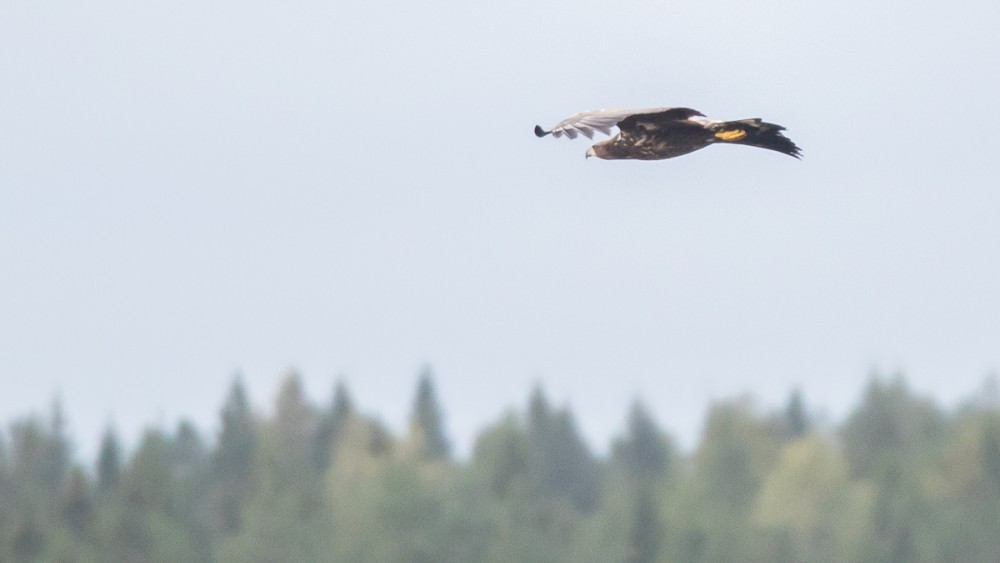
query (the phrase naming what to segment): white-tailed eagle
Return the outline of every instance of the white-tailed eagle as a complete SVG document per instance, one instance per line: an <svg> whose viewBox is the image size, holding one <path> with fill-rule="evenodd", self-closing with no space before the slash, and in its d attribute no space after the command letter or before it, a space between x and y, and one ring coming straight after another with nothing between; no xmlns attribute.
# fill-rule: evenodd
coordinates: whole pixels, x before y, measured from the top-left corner
<svg viewBox="0 0 1000 563"><path fill-rule="evenodd" d="M687 108L652 108L625 110L600 110L577 113L558 123L549 132L536 125L534 131L539 138L548 135L573 139L582 134L590 140L596 130L610 136L612 127L618 127L619 132L610 139L598 142L589 148L586 155L610 160L619 159L659 160L683 155L716 143L739 144L772 150L798 158L802 156L799 147L781 133L784 127L755 118L732 121L720 121L708 119L700 112Z"/></svg>

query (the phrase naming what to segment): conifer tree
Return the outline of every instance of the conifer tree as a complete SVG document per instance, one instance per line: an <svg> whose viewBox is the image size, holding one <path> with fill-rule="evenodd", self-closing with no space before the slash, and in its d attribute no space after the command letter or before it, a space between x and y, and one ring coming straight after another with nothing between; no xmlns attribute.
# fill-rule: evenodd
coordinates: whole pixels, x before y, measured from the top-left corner
<svg viewBox="0 0 1000 563"><path fill-rule="evenodd" d="M233 533L239 530L241 523L241 510L251 493L252 481L257 444L255 425L241 378L237 377L232 384L228 397L221 413L221 428L217 444L212 457L212 474L216 487L215 500L217 525L224 533Z"/></svg>
<svg viewBox="0 0 1000 563"><path fill-rule="evenodd" d="M795 439L802 437L807 433L809 424L807 415L805 409L803 396L799 389L795 389L790 396L784 412L784 423L790 438Z"/></svg>
<svg viewBox="0 0 1000 563"><path fill-rule="evenodd" d="M61 500L61 509L63 520L75 537L82 538L86 533L91 521L93 510L93 504L90 496L89 487L83 470L78 467L72 470Z"/></svg>
<svg viewBox="0 0 1000 563"><path fill-rule="evenodd" d="M221 413L221 429L213 457L213 471L217 479L224 481L247 481L251 476L256 446L255 425L242 380L237 376L232 385L229 395Z"/></svg>
<svg viewBox="0 0 1000 563"><path fill-rule="evenodd" d="M293 371L287 374L283 381L275 403L275 413L269 432L271 439L268 444L268 452L278 458L273 461L282 468L284 474L280 478L303 478L302 472L308 468L311 461L314 430L315 414L305 399L301 377L297 372Z"/></svg>
<svg viewBox="0 0 1000 563"><path fill-rule="evenodd" d="M200 537L203 551L208 552L207 535L212 525L208 457L203 442L194 424L187 420L181 420L169 445L171 458L171 469L175 492L171 499L172 511L178 521L179 526L194 537Z"/></svg>
<svg viewBox="0 0 1000 563"><path fill-rule="evenodd" d="M586 444L578 432L571 412L567 409L554 411L541 388L536 386L529 399L527 432L528 446L528 462L531 478L537 491L543 494L566 498L576 509L588 511L596 506L599 487L599 475L598 468Z"/></svg>
<svg viewBox="0 0 1000 563"><path fill-rule="evenodd" d="M109 426L105 431L101 443L97 464L98 492L107 493L116 489L120 483L122 458L120 443L114 430Z"/></svg>
<svg viewBox="0 0 1000 563"><path fill-rule="evenodd" d="M172 444L172 454L174 469L182 476L189 476L201 470L206 455L203 443L194 424L187 420L182 420L178 425Z"/></svg>
<svg viewBox="0 0 1000 563"><path fill-rule="evenodd" d="M543 389L540 385L536 385L531 392L528 403L527 420L528 432L534 435L537 439L541 439L549 433L552 425L552 420L553 416L551 407Z"/></svg>
<svg viewBox="0 0 1000 563"><path fill-rule="evenodd" d="M636 400L631 406L628 419L626 435L613 443L611 452L613 461L631 477L643 480L658 478L666 472L670 458L670 447L666 439L656 426L647 410L640 401Z"/></svg>
<svg viewBox="0 0 1000 563"><path fill-rule="evenodd" d="M410 420L411 434L415 436L420 446L421 457L430 460L439 460L449 458L451 447L443 429L443 416L437 400L431 373L429 368L423 371L419 379Z"/></svg>
<svg viewBox="0 0 1000 563"><path fill-rule="evenodd" d="M321 414L316 429L313 448L313 466L320 473L325 472L331 465L338 445L343 438L350 418L353 414L354 410L353 402L345 385L342 381L338 381L335 387L333 398L330 408Z"/></svg>
<svg viewBox="0 0 1000 563"><path fill-rule="evenodd" d="M884 472L891 471L902 465L912 465L919 458L930 455L937 447L944 431L944 426L941 415L931 403L914 396L900 377L886 383L873 376L869 382L860 404L847 419L842 431L846 456L856 475L863 477L877 477Z"/></svg>
<svg viewBox="0 0 1000 563"><path fill-rule="evenodd" d="M48 434L46 438L45 457L42 477L47 486L57 488L61 485L69 470L71 448L66 431L66 420L61 400L58 396L52 403Z"/></svg>
<svg viewBox="0 0 1000 563"><path fill-rule="evenodd" d="M40 492L53 490L52 484L45 481L45 464L47 455L47 435L41 423L37 417L33 417L14 422L10 427L12 460L11 475L16 491L17 496L25 497L32 496Z"/></svg>
<svg viewBox="0 0 1000 563"><path fill-rule="evenodd" d="M219 561L320 561L328 550L329 527L326 522L326 499L323 493L323 481L314 469L312 448L315 440L316 413L305 397L301 376L292 370L283 378L276 397L273 417L264 422L257 454L258 466L255 476L256 488L244 506L240 530L219 556ZM261 537L270 537L266 544L260 542Z"/></svg>
<svg viewBox="0 0 1000 563"><path fill-rule="evenodd" d="M600 484L599 468L582 436L578 432L572 413L567 408L556 412L549 446L546 450L547 462L542 466L547 468L547 486L559 495L567 498L576 509L586 512L594 510L598 503Z"/></svg>
<svg viewBox="0 0 1000 563"><path fill-rule="evenodd" d="M122 475L122 482L125 498L130 507L143 511L167 510L171 505L172 480L171 448L167 437L158 429L151 428L146 430L136 451Z"/></svg>

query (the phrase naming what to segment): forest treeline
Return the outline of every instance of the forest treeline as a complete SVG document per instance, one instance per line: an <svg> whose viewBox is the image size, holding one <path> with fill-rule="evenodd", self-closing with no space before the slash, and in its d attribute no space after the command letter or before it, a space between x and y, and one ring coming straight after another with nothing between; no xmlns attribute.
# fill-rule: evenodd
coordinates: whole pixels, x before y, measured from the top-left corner
<svg viewBox="0 0 1000 563"><path fill-rule="evenodd" d="M221 405L219 431L211 437L185 421L171 431L149 427L134 450L126 453L112 428L105 432L97 459L84 466L73 460L67 426L57 402L51 413L11 421L0 439L0 561L89 562L582 562L609 563L752 561L768 562L851 561L996 561L1000 552L1000 411L995 378L963 406L947 410L913 393L902 378L871 378L854 409L840 424L816 426L800 394L793 391L784 409L762 413L746 398L710 404L699 443L690 453L681 453L638 400L626 415L626 430L611 443L607 456L596 456L582 437L570 409L553 405L539 387L531 391L525 409L511 410L479 434L468 460L455 460L430 373L419 376L408 431L396 436L376 419L358 412L344 384L336 384L331 400L317 407L304 396L301 380L294 372L284 379L269 417L256 414L238 377Z"/></svg>

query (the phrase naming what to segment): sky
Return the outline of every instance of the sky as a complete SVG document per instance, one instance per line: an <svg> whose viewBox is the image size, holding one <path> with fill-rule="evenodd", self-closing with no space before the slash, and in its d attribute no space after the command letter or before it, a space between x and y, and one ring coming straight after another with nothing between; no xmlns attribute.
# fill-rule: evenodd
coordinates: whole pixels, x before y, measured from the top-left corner
<svg viewBox="0 0 1000 563"><path fill-rule="evenodd" d="M267 414L284 374L298 370L314 403L328 402L336 379L345 381L359 407L403 430L421 367L431 365L450 432L460 452L468 452L475 434L541 385L556 405L570 405L591 445L600 451L623 427L628 404L638 397L683 445L695 443L708 402L750 393L763 409L780 408L793 388L801 388L810 407L837 420L854 406L871 373L902 373L917 392L953 406L1000 368L1000 81L1000 6L986 0L931 1L514 1L490 3L461 1L59 0L4 0L0 10L0 421L44 411L59 396L80 456L90 456L108 424L133 444L144 427L192 419L214 439L219 409L236 373L245 381L256 409ZM750 147L717 146L660 163L586 160L587 139L536 139L531 129L592 108L690 106L716 119L759 117L782 125L805 153L802 161Z"/></svg>

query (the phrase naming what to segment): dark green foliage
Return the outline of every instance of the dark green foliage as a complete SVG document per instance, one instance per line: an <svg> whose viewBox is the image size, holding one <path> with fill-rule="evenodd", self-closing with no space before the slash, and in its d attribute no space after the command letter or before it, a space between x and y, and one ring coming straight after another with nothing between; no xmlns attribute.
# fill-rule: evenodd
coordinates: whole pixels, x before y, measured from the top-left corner
<svg viewBox="0 0 1000 563"><path fill-rule="evenodd" d="M113 429L109 427L102 438L97 464L97 482L98 490L102 493L108 493L118 488L121 478L122 455L120 443Z"/></svg>
<svg viewBox="0 0 1000 563"><path fill-rule="evenodd" d="M451 452L451 446L445 435L442 412L438 403L430 370L426 368L420 376L417 387L411 417L411 432L419 445L420 455L426 459L435 460L442 460L448 458Z"/></svg>
<svg viewBox="0 0 1000 563"><path fill-rule="evenodd" d="M664 532L656 497L648 491L641 490L636 496L629 535L629 551L627 563L653 563L657 561L660 545Z"/></svg>
<svg viewBox="0 0 1000 563"><path fill-rule="evenodd" d="M612 461L623 471L631 477L643 480L660 478L665 475L672 455L669 442L656 426L646 408L639 401L635 401L631 407L628 418L626 435L612 443L611 455Z"/></svg>
<svg viewBox="0 0 1000 563"><path fill-rule="evenodd" d="M586 512L596 507L599 494L599 467L577 430L573 417L568 409L552 410L541 387L535 387L529 400L526 439L527 478L535 493L564 499L572 504L574 508Z"/></svg>
<svg viewBox="0 0 1000 563"><path fill-rule="evenodd" d="M335 389L332 402L329 409L321 412L315 433L312 451L313 465L317 472L322 473L326 471L332 463L337 446L342 439L346 430L348 420L354 414L354 407L346 387L342 382L337 382Z"/></svg>
<svg viewBox="0 0 1000 563"><path fill-rule="evenodd" d="M180 422L171 445L173 463L177 471L184 475L192 475L202 470L207 462L205 448L194 424L186 420Z"/></svg>
<svg viewBox="0 0 1000 563"><path fill-rule="evenodd" d="M943 417L931 402L914 397L900 377L888 382L872 377L862 399L861 405L850 415L843 429L846 457L856 475L869 478L877 478L882 473L895 470L894 464L913 464L933 454L941 443L945 429Z"/></svg>
<svg viewBox="0 0 1000 563"><path fill-rule="evenodd" d="M585 512L595 510L598 504L600 487L599 478L599 467L583 439L578 433L572 414L566 409L556 413L551 434L540 443L548 445L537 450L540 454L540 464L543 476L543 489L568 499L575 509Z"/></svg>
<svg viewBox="0 0 1000 563"><path fill-rule="evenodd" d="M916 532L915 527L921 516L918 510L919 491L911 480L907 470L901 466L892 466L881 475L872 512L872 533L870 539L869 554L873 560L902 563L917 560Z"/></svg>
<svg viewBox="0 0 1000 563"><path fill-rule="evenodd" d="M613 442L606 460L595 456L581 437L569 408L554 408L540 387L533 390L525 410L510 412L478 434L470 461L452 460L433 384L427 371L418 381L409 435L398 437L376 419L357 413L343 385L338 385L328 408L317 409L305 398L300 377L293 372L282 379L270 417L254 418L243 384L237 378L224 403L217 442L206 445L193 423L181 422L173 433L151 428L128 456L111 429L106 430L91 473L73 464L61 408L56 402L50 417L28 417L12 422L0 443L0 561L273 562L518 562L645 563L716 561L993 561L1000 549L1000 403L982 395L951 414L913 396L901 380L872 380L842 428L811 429L798 391L778 413L760 413L748 399L711 404L701 439L691 454L675 450L641 403L631 405L624 434Z"/></svg>
<svg viewBox="0 0 1000 563"><path fill-rule="evenodd" d="M213 457L213 472L219 480L246 482L252 475L252 466L256 445L256 428L242 381L237 377L233 384L221 414L221 430Z"/></svg>
<svg viewBox="0 0 1000 563"><path fill-rule="evenodd" d="M234 533L239 530L242 518L241 513L244 505L251 494L252 482L257 445L257 430L241 379L237 377L233 383L228 397L221 413L221 428L216 447L212 455L211 468L213 483L214 527L226 533Z"/></svg>
<svg viewBox="0 0 1000 563"><path fill-rule="evenodd" d="M694 456L694 478L685 481L680 501L683 512L691 514L691 518L683 519L677 527L677 545L681 550L678 559L689 561L768 560L774 555L768 551L768 535L757 532L755 520L758 496L763 482L777 460L781 435L770 418L756 415L748 399L714 405L710 408L700 444Z"/></svg>
<svg viewBox="0 0 1000 563"><path fill-rule="evenodd" d="M674 455L667 437L657 428L649 412L641 402L637 400L632 403L628 416L626 433L611 444L610 469L630 489L629 498L630 512L628 516L627 563L652 563L658 560L665 534L665 524L661 514L661 502L657 495L667 482L666 477Z"/></svg>
<svg viewBox="0 0 1000 563"><path fill-rule="evenodd" d="M314 441L316 415L311 405L307 403L303 393L301 378L296 372L291 372L284 379L275 402L274 417L264 428L263 439L259 453L263 459L258 462L264 464L273 472L271 478L280 480L282 487L305 481L312 477L312 448Z"/></svg>
<svg viewBox="0 0 1000 563"><path fill-rule="evenodd" d="M66 422L61 402L58 398L53 401L49 424L50 425L44 448L44 461L42 467L41 479L46 486L53 487L60 486L70 467L70 447L69 440L66 434Z"/></svg>
<svg viewBox="0 0 1000 563"><path fill-rule="evenodd" d="M804 400L801 391L797 389L791 393L785 409L783 419L788 436L793 439L799 438L805 435L809 429L809 424L808 417L805 410Z"/></svg>
<svg viewBox="0 0 1000 563"><path fill-rule="evenodd" d="M71 474L61 499L61 512L65 524L76 538L83 538L86 534L92 520L94 508L85 474L81 469L75 468Z"/></svg>
<svg viewBox="0 0 1000 563"><path fill-rule="evenodd" d="M994 498L1000 498L1000 417L995 413L991 413L983 418L980 440L982 451L982 474L984 493Z"/></svg>
<svg viewBox="0 0 1000 563"><path fill-rule="evenodd" d="M30 495L36 494L41 490L49 490L49 486L40 479L45 458L46 443L49 438L44 428L37 418L32 418L12 423L10 430L12 449L12 463L11 472L12 482L17 484L17 488L20 493Z"/></svg>
<svg viewBox="0 0 1000 563"><path fill-rule="evenodd" d="M65 433L65 421L62 411L61 403L57 400L53 404L51 415L47 422L37 417L32 417L18 421L11 425L13 464L13 474L20 487L28 487L23 492L33 493L37 489L53 490L59 488L70 466L69 457L70 446Z"/></svg>
<svg viewBox="0 0 1000 563"><path fill-rule="evenodd" d="M16 515L9 539L11 546L10 552L14 562L30 562L40 560L46 545L47 540L43 526L33 509L29 508Z"/></svg>
<svg viewBox="0 0 1000 563"><path fill-rule="evenodd" d="M316 471L312 449L315 443L317 413L304 396L300 375L291 371L282 381L275 403L274 417L262 424L255 459L255 485L241 512L241 526L223 543L219 558L225 561L244 562L261 561L315 561L327 550L327 534L322 533L329 528L321 473Z"/></svg>

